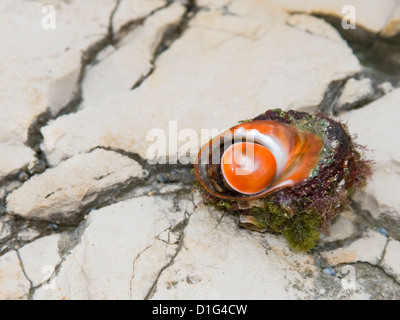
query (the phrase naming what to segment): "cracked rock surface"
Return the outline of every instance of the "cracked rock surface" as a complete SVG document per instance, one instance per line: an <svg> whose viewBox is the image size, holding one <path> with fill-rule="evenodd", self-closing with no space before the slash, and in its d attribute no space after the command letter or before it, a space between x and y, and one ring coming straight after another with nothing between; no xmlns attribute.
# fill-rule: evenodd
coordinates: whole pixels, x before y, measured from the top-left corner
<svg viewBox="0 0 400 320"><path fill-rule="evenodd" d="M16 170L32 164L35 159L30 149L25 146L29 139L28 135L31 127L40 115L47 114L54 116L71 101L75 98L79 89L78 84L82 61L94 51L108 35L108 25L111 12L115 6L115 0L87 1L83 4L79 1L71 1L67 2L53 1L58 17L56 30L49 30L43 33L41 9L49 3L45 1L20 1L3 1L0 7L1 17L1 39L3 48L0 58L0 68L2 75L0 82L2 88L9 88L1 91L0 120L0 148L2 156L0 158L0 180L4 177ZM99 6L100 10L93 10L93 6ZM10 163L10 159L14 159L14 163ZM10 171L4 173L5 168ZM6 153L7 159L3 158Z"/></svg>
<svg viewBox="0 0 400 320"><path fill-rule="evenodd" d="M343 10L343 6L350 5L355 9L357 18L360 25L374 32L383 32L388 35L392 35L399 31L400 31L400 24L398 24L398 10L400 5L397 0L390 0L382 2L378 0L372 0L367 3L361 0L354 0L350 2L343 0L333 0L321 1L315 0L307 1L285 0L273 0L271 1L283 6L292 11L302 11L310 13L319 13L333 15L343 17L342 13L349 13L349 9Z"/></svg>
<svg viewBox="0 0 400 320"><path fill-rule="evenodd" d="M384 41L389 41L394 59L399 49L398 38L400 29L398 0L355 2L358 33L349 38L330 18L341 19L345 1L206 0L188 1L142 0L4 1L0 5L1 70L0 120L0 299L360 299L400 299L400 204L397 190L400 182L399 124L400 75L374 68L374 64L365 64L359 44L379 46ZM283 237L268 233L257 233L238 227L238 217L207 206L193 189L194 179L188 159L196 155L200 146L219 131L263 112L270 108L292 109L330 114L344 121L359 144L366 146L365 157L374 160L374 174L364 189L354 194L352 205L344 208L314 249L306 253L292 250ZM46 30L42 26L42 7L52 5L56 12L56 29ZM178 136L156 154L150 148L160 130L168 137ZM154 163L169 158L179 163ZM188 129L187 134L179 136L180 129ZM393 71L397 70L398 61L393 61Z"/></svg>
<svg viewBox="0 0 400 320"><path fill-rule="evenodd" d="M189 128L200 137L201 129L223 129L240 120L274 107L297 108L319 104L330 81L341 79L360 70L359 62L343 40L338 41L330 36L318 36L288 24L289 14L281 9L261 1L234 1L229 8L235 15L227 15L218 10L201 10L190 19L183 34L166 50L159 55L155 62L154 71L138 88L115 95L111 93L105 101L94 108L86 108L76 113L59 117L41 129L44 138L42 148L49 162L54 165L76 153L84 152L96 146L111 147L139 154L143 158L151 160L156 157L148 149L154 140L147 133L154 128L169 132L169 121L177 121L177 130ZM175 154L185 139L181 138L176 146L172 145L157 158ZM191 156L195 155L199 147L198 143L190 146ZM319 21L327 29L333 29L328 23Z"/></svg>
<svg viewBox="0 0 400 320"><path fill-rule="evenodd" d="M367 210L372 217L382 223L393 231L395 236L398 238L400 234L400 201L397 195L397 189L400 177L400 144L397 137L400 133L400 129L396 120L399 113L398 102L400 98L400 90L396 89L379 99L360 109L341 115L341 119L346 121L353 132L357 133L357 142L368 147L367 153L369 158L375 161L373 168L374 172L366 187L354 195L355 200L360 203L361 207ZM392 121L387 120L388 117L392 117Z"/></svg>
<svg viewBox="0 0 400 320"><path fill-rule="evenodd" d="M72 224L76 218L76 213L95 200L100 193L109 192L118 185L124 183L128 184L129 180L143 178L143 169L136 161L115 152L98 149L91 152L79 154L63 162L59 165L33 177L7 197L7 210L11 213L30 219L43 220L64 224Z"/></svg>
<svg viewBox="0 0 400 320"><path fill-rule="evenodd" d="M139 197L110 206L90 213L87 223L88 225L81 237L80 243L65 256L63 262L54 279L56 286L56 290L48 290L44 288L37 288L32 298L81 299L128 299L132 296L143 299L151 288L152 282L156 280L159 271L172 257L177 249L175 235L181 231L173 231L175 227L185 219L186 208L176 208L172 200L155 197ZM137 281L136 276L143 280L136 286Z"/></svg>

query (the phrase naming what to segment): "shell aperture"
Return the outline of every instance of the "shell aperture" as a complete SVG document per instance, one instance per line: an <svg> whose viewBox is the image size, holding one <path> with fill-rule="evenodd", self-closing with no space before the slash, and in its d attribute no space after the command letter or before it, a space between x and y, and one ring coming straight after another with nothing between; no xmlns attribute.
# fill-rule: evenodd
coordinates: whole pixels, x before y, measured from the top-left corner
<svg viewBox="0 0 400 320"><path fill-rule="evenodd" d="M323 144L321 138L310 132L299 129L293 125L271 121L264 121L256 120L237 125L227 130L200 149L195 166L196 175L208 192L220 198L225 199L234 197L239 198L247 197L253 199L262 197L282 187L293 185L307 178L316 165L320 157L320 152ZM215 170L222 171L220 154L226 155L230 147L244 142L248 145L253 143L253 149L257 150L258 161L265 171L271 161L271 155L274 159L276 164L276 173L272 179L268 178L269 172L266 177L260 176L262 170L247 177L240 176L240 170L235 170L236 175L230 174L228 179L224 174L217 179L213 173ZM247 180L248 189L235 188L231 181L240 181ZM260 181L269 181L263 188L256 188ZM228 194L222 191L227 187L233 191ZM250 186L252 182L253 178L253 187ZM262 152L263 148L268 150Z"/></svg>
<svg viewBox="0 0 400 320"><path fill-rule="evenodd" d="M265 189L274 179L276 171L276 160L272 153L265 147L259 144L254 144L246 142L234 143L226 150L222 156L222 160L221 167L223 176L225 180L231 188L240 193L247 194L255 194Z"/></svg>

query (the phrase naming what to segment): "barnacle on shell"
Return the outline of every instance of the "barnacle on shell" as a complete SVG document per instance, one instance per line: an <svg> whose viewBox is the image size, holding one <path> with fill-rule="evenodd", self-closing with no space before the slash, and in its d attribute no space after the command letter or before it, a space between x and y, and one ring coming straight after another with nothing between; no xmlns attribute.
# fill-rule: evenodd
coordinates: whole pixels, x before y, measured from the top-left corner
<svg viewBox="0 0 400 320"><path fill-rule="evenodd" d="M206 202L229 211L238 212L240 216L240 225L248 229L281 233L295 249L308 250L314 247L321 230L328 230L331 221L339 212L342 206L349 203L349 196L356 187L362 187L366 182L367 176L371 174L370 161L362 159L358 145L354 143L344 124L321 114L309 114L304 112L292 111L285 112L279 109L269 110L255 118L241 123L225 131L202 147L194 164L196 177Z"/></svg>

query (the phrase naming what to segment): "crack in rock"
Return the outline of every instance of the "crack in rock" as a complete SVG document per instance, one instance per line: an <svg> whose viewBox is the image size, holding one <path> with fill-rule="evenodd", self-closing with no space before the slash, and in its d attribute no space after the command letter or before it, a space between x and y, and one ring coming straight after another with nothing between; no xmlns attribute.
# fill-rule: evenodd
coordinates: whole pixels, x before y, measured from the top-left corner
<svg viewBox="0 0 400 320"><path fill-rule="evenodd" d="M42 129L45 138L42 146L52 165L73 154L91 149L95 145L110 146L138 153L144 158L150 158L154 155L145 156L149 142L145 135L152 129L157 128L165 130L169 120L175 120L184 128L193 128L196 132L207 126L218 129L230 121L227 116L222 114L226 107L230 110L229 118L241 119L243 113L256 113L256 109L264 111L271 105L293 105L319 99L326 87L323 80L335 78L359 70L359 64L344 41L332 44L325 40L283 25L287 15L284 11L269 11L262 6L263 12L246 3L245 8L240 11L250 11L246 17L234 17L202 11L198 13L196 7L186 14L187 22L183 18L181 32L174 33L169 40L172 44L156 58L154 72L134 90L111 97L95 108L86 108L76 114L66 116L58 119ZM288 74L302 74L304 65L294 63L285 68L285 59L281 54L288 52L275 39L273 29L288 40L293 38L300 42L304 40L309 44L302 47L303 55L313 62L304 67L304 71L313 85L318 84L318 88L311 89L304 81L298 81ZM271 74L283 84L287 81L296 82L296 91L293 96L282 92L276 93L276 86L273 80L266 76ZM254 42L197 26L198 25L212 27L218 29L254 33ZM327 53L333 57L328 68L324 69L326 62L313 48L314 43L319 47L333 46ZM246 91L236 80L232 72L242 73L242 69L234 69L242 64L247 67L243 69L247 84ZM272 55L263 68L258 67L258 62L264 55ZM229 37L233 37L215 50L205 51L211 46L219 43ZM224 90L216 90L216 83L225 83ZM339 71L335 62L340 57L341 66ZM180 99L176 99L176 90L181 90ZM231 92L241 92L236 100ZM196 83L198 77L204 77L204 82ZM267 18L273 19L269 24L264 24ZM264 102L273 98L267 107ZM139 113L144 121L137 121ZM250 31L246 28L250 22L252 27ZM248 105L249 108L240 108L239 105ZM193 63L193 58L203 62ZM111 125L118 121L118 128ZM166 155L160 150L160 158ZM90 128L86 128L84 124L90 123ZM306 72L315 67L315 72ZM261 74L253 75L259 69ZM209 118L210 111L215 116ZM197 91L191 89L200 86ZM92 122L93 117L99 121ZM212 74L206 70L214 70ZM68 142L71 138L75 143Z"/></svg>
<svg viewBox="0 0 400 320"><path fill-rule="evenodd" d="M371 68L388 74L389 75L398 75L400 70L400 65L398 55L400 44L397 40L399 36L390 38L380 36L380 35L372 32L362 26L357 24L356 29L349 29L347 30L342 27L342 18L331 15L314 13L313 16L323 19L334 27L348 43L358 57L362 64Z"/></svg>
<svg viewBox="0 0 400 320"><path fill-rule="evenodd" d="M173 231L176 226L171 226L163 231L152 239L149 244L143 250L138 253L133 262L132 275L130 283L130 299L143 299L149 290L149 287L152 287L155 280L158 276L159 272L158 270L166 264L176 252L179 240L177 235ZM171 242L171 237L175 238L175 242ZM162 238L166 236L166 240ZM144 261L138 261L139 259ZM178 225L182 223L181 221Z"/></svg>
<svg viewBox="0 0 400 320"><path fill-rule="evenodd" d="M174 261L181 251L183 247L185 234L185 229L189 222L190 218L190 217L193 212L189 213L189 212L185 210L185 217L183 221L175 226L175 227L171 229L174 232L178 232L177 239L177 247L175 250L175 252L170 259L159 271L153 283L144 298L144 300L151 300L155 293L157 289L157 284L159 279L165 270L167 270L172 264L173 266ZM193 198L192 200L192 205L193 203Z"/></svg>
<svg viewBox="0 0 400 320"><path fill-rule="evenodd" d="M96 39L95 43L88 43L88 47L84 48L81 53L75 49L71 50L71 47L78 46L82 44L71 43L66 47L64 51L58 51L52 55L35 57L34 53L36 49L35 47L29 49L21 48L21 52L33 52L31 59L37 63L45 63L44 58L53 62L62 54L66 57L65 66L48 64L45 68L50 68L49 73L41 77L33 71L30 73L29 68L25 68L27 74L26 77L36 77L30 82L35 83L37 78L41 81L53 73L58 71L70 73L60 73L59 78L50 79L43 86L49 85L48 91L33 89L35 96L32 101L36 101L35 105L38 114L31 120L26 130L26 137L20 147L21 151L7 151L6 146L1 144L2 148L2 153L10 155L14 153L14 167L10 167L5 175L0 169L0 184L16 179L19 172L23 171L27 172L31 175L35 175L42 172L49 167L46 157L41 151L39 145L43 139L40 130L49 120L54 119L61 115L72 111L81 99L81 84L85 67L108 42L111 42L113 34L112 25L113 16L118 7L121 0L116 0L108 18L109 24L104 36L99 39ZM67 11L67 13L63 12L63 17L68 15L70 9L77 4L73 4L65 5L64 4L57 6L57 10ZM29 92L25 92L21 96L19 104L23 107L27 103L32 103L29 99ZM79 59L78 54L80 57L79 68L76 70L72 70L70 65L72 61L67 60L70 54L72 59ZM70 30L63 25L60 27L66 34L64 35L67 39L71 37ZM30 8L25 7L29 21L29 9L34 10L33 6L41 4L32 4ZM33 30L32 36L42 37L46 35L46 31L37 35ZM59 50L62 40L61 42L54 45L54 50ZM45 39L39 39L39 43L41 43L52 40L45 37ZM3 169L6 169L9 162L2 161ZM81 11L74 12L79 22ZM45 105L47 110L39 110L40 106ZM96 26L88 22L90 26L91 30ZM98 28L100 32L103 27L100 23ZM96 18L101 21L101 14ZM21 122L18 129L19 131L23 124ZM92 35L99 38L98 33ZM11 146L16 148L16 142ZM31 36L27 30L28 36ZM82 39L88 39L86 36ZM26 152L30 152L29 156ZM12 127L10 132L13 132Z"/></svg>
<svg viewBox="0 0 400 320"><path fill-rule="evenodd" d="M49 169L45 172L27 181L22 187L10 194L7 198L7 207L9 212L29 219L53 222L64 225L75 225L82 219L74 214L80 212L83 208L93 206L94 202L100 203L113 194L112 189L119 193L121 184L129 185L133 181L137 181L143 179L143 168L133 160L114 152L101 149L96 149L90 153L77 155L63 162L59 166ZM93 167L91 163L97 163ZM52 191L53 195L49 196Z"/></svg>
<svg viewBox="0 0 400 320"><path fill-rule="evenodd" d="M67 252L62 248L63 258L54 278L57 285L57 290L45 290L39 287L35 291L33 298L38 299L49 298L66 299L85 298L90 297L95 299L99 297L106 299L118 297L125 299L130 297L142 299L152 284L152 280L158 273L157 265L161 268L175 253L178 243L174 244L176 235L176 229L187 210L176 206L169 195L166 200L159 197L146 197L136 198L117 203L99 210L89 216L88 220L82 224L78 244L71 249L67 245ZM135 252L134 259L126 259L127 252ZM111 290L103 290L109 287L109 278L113 278ZM182 205L188 201L186 197L181 198L185 201L176 200ZM107 274L107 277L97 277L101 274ZM146 221L154 221L149 225ZM95 230L100 227L101 232ZM126 276L119 277L120 273ZM148 261L153 261L149 266ZM146 279L151 279L147 284ZM107 227L103 228L105 222ZM143 218L145 221L138 221Z"/></svg>
<svg viewBox="0 0 400 320"><path fill-rule="evenodd" d="M394 279L398 283L400 284L400 270L399 266L400 248L400 242L393 239L394 238L389 238L385 248L385 250L379 263L379 265L386 274Z"/></svg>
<svg viewBox="0 0 400 320"><path fill-rule="evenodd" d="M138 253L136 257L134 258L133 263L132 272L132 276L130 282L130 298L132 301L133 293L132 295L133 290L133 286L132 284L135 277L135 266L137 261L144 252L145 252L154 245L154 239L152 239L151 243L144 249Z"/></svg>
<svg viewBox="0 0 400 320"><path fill-rule="evenodd" d="M169 36L176 28L180 23L182 17L187 9L178 2L171 1L152 11L147 15L129 22L129 28L122 26L115 39L104 51L107 51L106 55L99 60L94 65L88 65L82 87L83 91L83 100L78 109L92 108L103 102L106 98L132 89L133 83L136 83L133 88L139 85L151 72L156 54L164 44Z"/></svg>
<svg viewBox="0 0 400 320"><path fill-rule="evenodd" d="M131 88L131 90L134 90L141 86L145 80L149 78L153 73L155 71L157 58L163 52L167 50L173 43L175 41L180 38L186 29L190 20L193 18L198 11L195 1L191 1L187 7L185 12L178 25L172 26L163 33L162 39L157 47L154 51L153 56L150 61L151 68L135 82Z"/></svg>
<svg viewBox="0 0 400 320"><path fill-rule="evenodd" d="M28 295L27 299L30 300L34 291L34 288L32 280L29 278L26 272L23 262L21 258L20 253L18 250L15 250L16 254L18 258L21 269L24 276L28 281L30 283L29 292L28 290Z"/></svg>
<svg viewBox="0 0 400 320"><path fill-rule="evenodd" d="M100 40L84 51L82 55L80 69L75 91L76 92L75 96L60 109L60 111L55 114L50 113L48 110L37 117L36 121L31 126L28 131L28 144L36 153L37 157L39 160L32 170L30 170L32 175L43 172L49 166L46 157L42 152L39 146L43 142L43 137L40 132L42 127L46 125L50 120L55 119L63 115L76 112L82 101L82 87L83 81L87 72L87 68L105 48L111 44L116 42L117 40L123 32L119 29L116 33L113 26L114 17L118 10L122 2L127 2L122 0L117 0L115 5L110 14L107 34ZM129 23L133 23L137 22L137 26L147 18L152 15L160 9L156 9L146 15L135 20L130 21ZM169 5L169 3L163 7L163 8Z"/></svg>
<svg viewBox="0 0 400 320"><path fill-rule="evenodd" d="M357 250L352 250L348 247L355 243L353 242L346 247L341 247L336 249L337 253L333 252L334 256L328 257L325 251L315 251L314 255L316 264L320 269L324 268L329 267L337 269L346 265L356 265L360 264L369 265L369 266L379 268L388 278L392 279L395 283L400 284L400 277L388 272L388 269L383 266L382 263L385 257L388 245L390 240L386 237L385 242L379 255L374 258L363 257L361 256L357 257L353 255L357 252L362 255L363 251L364 253L369 249L367 245L364 250L361 249ZM355 241L364 241L364 238L360 238ZM335 264L335 258L337 261ZM372 243L375 244L375 241Z"/></svg>

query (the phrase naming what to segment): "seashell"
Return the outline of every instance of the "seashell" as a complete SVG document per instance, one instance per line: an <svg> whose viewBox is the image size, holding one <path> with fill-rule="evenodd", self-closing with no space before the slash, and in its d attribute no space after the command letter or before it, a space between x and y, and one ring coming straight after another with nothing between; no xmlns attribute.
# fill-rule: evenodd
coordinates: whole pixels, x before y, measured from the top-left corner
<svg viewBox="0 0 400 320"><path fill-rule="evenodd" d="M339 212L341 206L349 203L349 196L355 187L362 187L366 182L367 176L371 174L370 161L362 159L359 146L354 143L345 126L341 123L320 114L310 114L303 112L291 111L285 112L279 109L270 110L255 118L241 123L225 131L204 145L199 151L194 168L199 187L207 203L231 211L240 213L239 225L253 230L283 233L294 248L302 250L307 250L313 247L318 239L321 230L328 230L330 222Z"/></svg>

